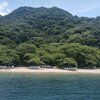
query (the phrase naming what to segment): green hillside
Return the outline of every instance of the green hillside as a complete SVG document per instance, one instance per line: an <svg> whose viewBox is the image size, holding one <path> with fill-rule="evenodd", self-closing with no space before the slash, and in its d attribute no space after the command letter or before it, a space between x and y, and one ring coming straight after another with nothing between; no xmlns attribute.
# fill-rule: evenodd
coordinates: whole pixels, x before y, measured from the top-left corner
<svg viewBox="0 0 100 100"><path fill-rule="evenodd" d="M68 12L56 7L48 8L42 7L38 8L26 7L20 7L12 12L8 15L4 16L5 17L0 16L0 65L13 65L17 66L21 65L25 66L36 65L40 65L44 64L46 65L57 66L61 68L68 66L69 67L74 67L76 66L80 68L88 68L100 67L100 17L93 18L83 17L74 16Z"/></svg>

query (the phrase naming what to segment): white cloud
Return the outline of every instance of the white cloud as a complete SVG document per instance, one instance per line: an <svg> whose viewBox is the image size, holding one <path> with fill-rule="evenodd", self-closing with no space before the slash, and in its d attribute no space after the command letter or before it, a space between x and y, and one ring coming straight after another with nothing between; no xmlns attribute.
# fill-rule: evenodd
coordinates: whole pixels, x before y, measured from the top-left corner
<svg viewBox="0 0 100 100"><path fill-rule="evenodd" d="M97 9L99 7L97 6L89 6L87 7L83 7L77 8L77 9L72 11L73 13L74 14L81 15L81 14L89 12Z"/></svg>
<svg viewBox="0 0 100 100"><path fill-rule="evenodd" d="M9 9L9 5L8 2L4 1L0 3L0 15L4 16L5 15L6 15L12 11Z"/></svg>
<svg viewBox="0 0 100 100"><path fill-rule="evenodd" d="M81 9L77 11L77 14L84 13L92 10L96 8L97 7L90 7L82 9Z"/></svg>

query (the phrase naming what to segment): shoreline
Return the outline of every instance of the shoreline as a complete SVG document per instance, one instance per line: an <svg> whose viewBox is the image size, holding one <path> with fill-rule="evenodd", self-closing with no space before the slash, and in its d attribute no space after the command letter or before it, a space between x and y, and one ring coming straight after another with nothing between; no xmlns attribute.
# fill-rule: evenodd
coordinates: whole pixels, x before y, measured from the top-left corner
<svg viewBox="0 0 100 100"><path fill-rule="evenodd" d="M24 67L15 67L17 68L7 69L0 69L0 72L4 72L15 73L60 73L73 74L83 74L81 73L86 74L100 74L100 69L79 69L75 71L65 70L61 69L57 69L51 68L53 69L45 68L35 69L31 69Z"/></svg>

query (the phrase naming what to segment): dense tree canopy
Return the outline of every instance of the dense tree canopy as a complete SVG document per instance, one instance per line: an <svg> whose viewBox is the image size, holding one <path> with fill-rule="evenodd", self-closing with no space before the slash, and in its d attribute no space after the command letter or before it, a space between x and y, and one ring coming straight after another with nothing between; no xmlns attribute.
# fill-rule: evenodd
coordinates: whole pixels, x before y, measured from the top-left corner
<svg viewBox="0 0 100 100"><path fill-rule="evenodd" d="M10 14L3 17L0 17L0 65L7 65L9 66L14 65L18 66L20 65L27 66L36 65L34 66L41 65L47 65L56 66L61 68L68 67L89 68L100 67L100 17L95 18L91 18L74 16L68 12L56 7L48 8L42 7L38 8L26 7L22 7L15 10L11 13Z"/></svg>

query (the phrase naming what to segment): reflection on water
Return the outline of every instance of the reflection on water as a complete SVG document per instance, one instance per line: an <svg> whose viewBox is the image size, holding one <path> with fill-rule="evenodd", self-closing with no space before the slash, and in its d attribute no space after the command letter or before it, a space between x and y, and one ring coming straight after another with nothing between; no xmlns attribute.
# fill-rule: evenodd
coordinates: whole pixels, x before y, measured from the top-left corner
<svg viewBox="0 0 100 100"><path fill-rule="evenodd" d="M78 74L43 74L39 74L19 73L13 74L15 73L1 73L0 76L0 100L100 100L100 75L94 75L82 74L84 75Z"/></svg>

